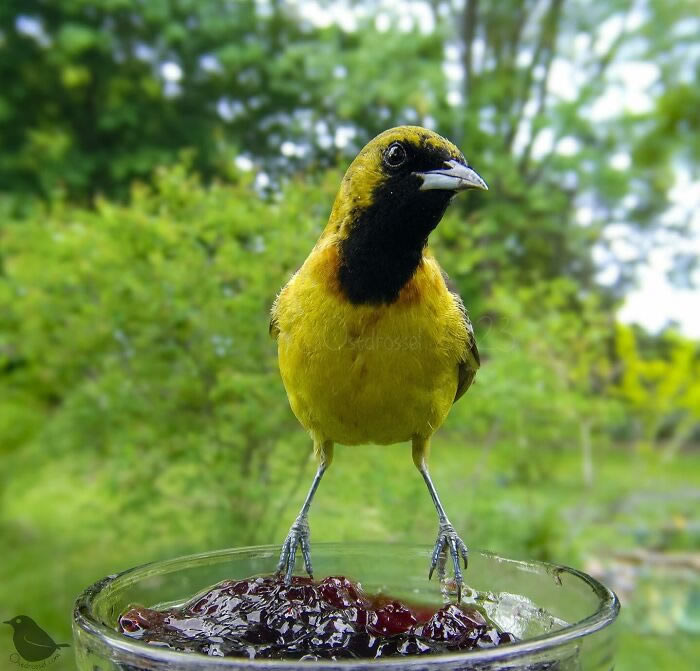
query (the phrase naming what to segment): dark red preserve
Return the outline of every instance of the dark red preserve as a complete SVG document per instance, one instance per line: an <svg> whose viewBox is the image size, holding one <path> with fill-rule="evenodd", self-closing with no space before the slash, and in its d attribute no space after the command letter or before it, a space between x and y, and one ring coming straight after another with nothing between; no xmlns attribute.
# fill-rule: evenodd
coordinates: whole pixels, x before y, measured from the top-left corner
<svg viewBox="0 0 700 671"><path fill-rule="evenodd" d="M364 594L360 587L343 577L328 577L317 583L305 577L294 577L291 585L286 586L278 577L260 577L237 581L224 581L180 607L161 611L135 606L121 616L119 622L120 632L158 646L216 656L232 656L254 658L328 659L363 658L440 653L490 647L514 641L514 635L500 631L475 608L450 604L437 610L409 605L382 596L372 597Z"/></svg>

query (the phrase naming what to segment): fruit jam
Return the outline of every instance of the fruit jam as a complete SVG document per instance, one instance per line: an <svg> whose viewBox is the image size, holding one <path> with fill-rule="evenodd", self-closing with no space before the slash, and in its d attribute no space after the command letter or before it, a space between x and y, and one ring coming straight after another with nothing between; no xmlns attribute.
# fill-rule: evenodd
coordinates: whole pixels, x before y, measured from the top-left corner
<svg viewBox="0 0 700 671"><path fill-rule="evenodd" d="M224 581L179 607L160 611L135 605L119 618L119 630L129 636L158 646L215 656L312 660L316 659L377 658L392 656L432 654L486 648L516 640L512 634L500 631L475 608L450 604L438 609L408 605L381 595L372 597L363 593L360 586L343 577L328 577L319 582L303 577L294 577L290 586L277 577L258 577L239 581Z"/></svg>

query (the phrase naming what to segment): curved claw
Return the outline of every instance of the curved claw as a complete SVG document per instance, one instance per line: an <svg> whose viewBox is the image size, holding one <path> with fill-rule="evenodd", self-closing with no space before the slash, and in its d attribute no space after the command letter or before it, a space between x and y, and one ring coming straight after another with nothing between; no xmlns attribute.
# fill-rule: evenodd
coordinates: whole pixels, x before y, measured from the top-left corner
<svg viewBox="0 0 700 671"><path fill-rule="evenodd" d="M278 564L277 567L276 572L279 576L283 571L285 571L289 555L289 548L290 540L288 536L283 543Z"/></svg>
<svg viewBox="0 0 700 671"><path fill-rule="evenodd" d="M284 583L290 585L295 564L297 549L301 548L305 569L309 576L313 577L310 553L310 532L308 522L305 518L297 518L291 527L282 547L276 573L280 575L284 574Z"/></svg>
<svg viewBox="0 0 700 671"><path fill-rule="evenodd" d="M460 552L463 559L464 565L464 566L465 571L468 567L468 548L460 538Z"/></svg>
<svg viewBox="0 0 700 671"><path fill-rule="evenodd" d="M465 570L468 565L468 550L466 545L457 534L451 524L447 523L441 523L433 552L431 558L429 574L430 579L442 555L446 557L448 549L452 561L457 591L457 598L460 602L463 582L463 574L460 562L460 557L463 561Z"/></svg>
<svg viewBox="0 0 700 671"><path fill-rule="evenodd" d="M431 579L434 571L439 562L440 556L444 549L447 540L445 536L439 534L432 554L430 567L429 574L429 580Z"/></svg>
<svg viewBox="0 0 700 671"><path fill-rule="evenodd" d="M308 575L313 578L313 573L310 552L310 544L309 533L301 537L301 547L304 564L305 569Z"/></svg>

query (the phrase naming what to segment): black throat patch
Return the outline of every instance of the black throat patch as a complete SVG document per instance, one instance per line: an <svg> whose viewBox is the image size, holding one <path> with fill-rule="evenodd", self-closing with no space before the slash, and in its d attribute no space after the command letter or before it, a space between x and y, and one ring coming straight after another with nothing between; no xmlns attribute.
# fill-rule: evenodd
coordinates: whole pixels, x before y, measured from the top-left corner
<svg viewBox="0 0 700 671"><path fill-rule="evenodd" d="M340 244L339 283L344 294L354 304L378 304L395 302L403 286L411 279L422 260L423 251L430 233L439 223L454 193L440 190L419 191L420 177L399 180L388 179L373 194L372 205L365 209L354 212L348 235Z"/></svg>

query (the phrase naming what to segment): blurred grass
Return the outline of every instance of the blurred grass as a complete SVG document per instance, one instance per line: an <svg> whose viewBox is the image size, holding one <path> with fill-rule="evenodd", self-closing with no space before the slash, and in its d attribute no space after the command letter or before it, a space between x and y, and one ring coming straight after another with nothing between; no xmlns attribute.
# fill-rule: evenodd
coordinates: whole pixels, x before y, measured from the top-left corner
<svg viewBox="0 0 700 671"><path fill-rule="evenodd" d="M517 448L502 444L479 446L455 437L448 425L433 447L432 473L453 522L472 546L512 556L547 559L590 570L614 554L651 544L653 550L662 538L667 546L699 549L698 530L682 520L693 520L700 488L700 454L683 454L662 469L650 458L612 450L597 455L595 484L590 488L582 484L579 454L568 450L539 452L536 457L547 462L547 476L523 479L517 468ZM198 500L207 490L206 473L199 472L190 500L184 498L165 515L158 515L158 503L145 499L126 513L117 509L98 483L93 488L78 475L70 458L46 464L21 482L13 484L2 515L3 546L10 549L0 567L0 614L3 620L33 604L31 615L60 640L70 640L69 617L72 601L83 587L103 576L138 563L247 542L279 542L300 506L314 469L302 446L280 452L270 464L270 495L283 509L272 508L254 538L245 539L240 530L220 523L221 516L203 513ZM312 538L319 541L381 540L432 543L436 529L434 510L405 445L386 447L340 447L321 487L311 514ZM639 583L621 593L620 647L617 670L681 668L700 653L697 606L700 590L696 573L678 595L680 603L664 603L665 580L639 576ZM71 653L65 653L55 669L72 669ZM15 454L9 459L11 468L30 455ZM603 577L615 588L615 575ZM676 534L669 536L668 525L675 526ZM9 646L9 627L2 640ZM27 566L42 567L29 573Z"/></svg>

